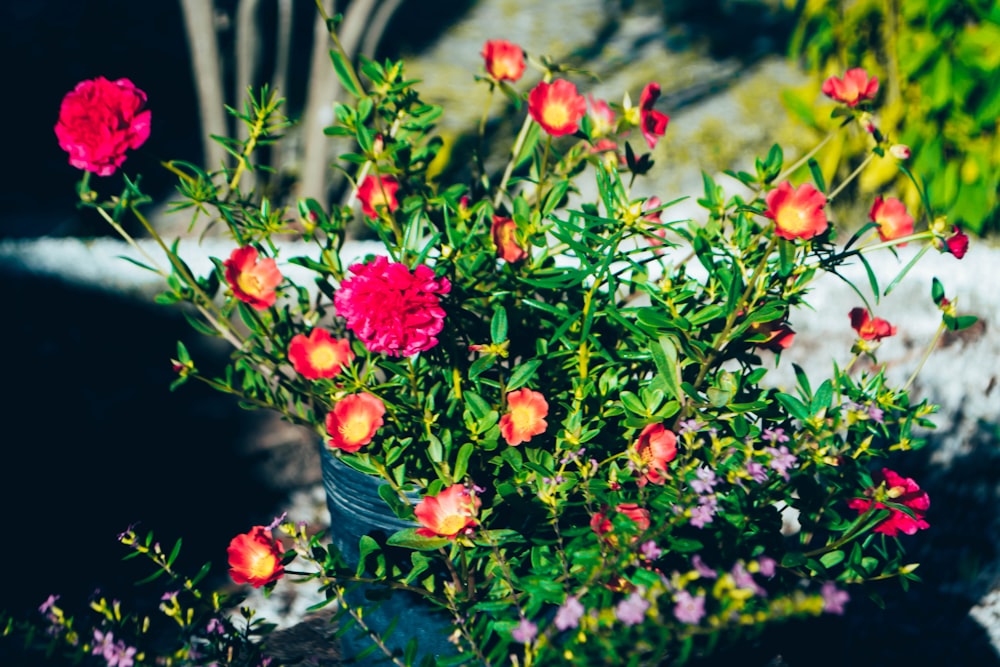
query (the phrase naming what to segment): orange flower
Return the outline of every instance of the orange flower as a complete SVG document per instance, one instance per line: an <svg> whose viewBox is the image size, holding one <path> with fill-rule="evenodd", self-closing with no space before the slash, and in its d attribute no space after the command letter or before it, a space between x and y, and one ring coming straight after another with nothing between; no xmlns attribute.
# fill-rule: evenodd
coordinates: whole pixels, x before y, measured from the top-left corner
<svg viewBox="0 0 1000 667"><path fill-rule="evenodd" d="M495 81L516 81L520 79L526 67L523 50L518 46L506 40L490 40L485 43L481 54L484 59L487 72Z"/></svg>
<svg viewBox="0 0 1000 667"><path fill-rule="evenodd" d="M540 82L528 95L528 110L532 118L551 136L561 136L576 132L579 124L587 109L586 99L578 93L574 84L561 78L550 83Z"/></svg>
<svg viewBox="0 0 1000 667"><path fill-rule="evenodd" d="M515 263L527 258L528 254L518 243L515 235L517 227L512 219L494 215L491 230L491 235L499 257L509 263Z"/></svg>
<svg viewBox="0 0 1000 667"><path fill-rule="evenodd" d="M310 379L332 378L354 359L354 355L347 339L333 339L327 330L315 327L308 336L299 333L291 339L288 350L288 357L295 370L304 377Z"/></svg>
<svg viewBox="0 0 1000 667"><path fill-rule="evenodd" d="M278 580L285 572L280 558L284 550L280 542L272 537L271 531L262 526L254 526L249 533L238 535L231 540L227 550L230 576L236 584L250 583L256 589Z"/></svg>
<svg viewBox="0 0 1000 667"><path fill-rule="evenodd" d="M379 398L370 394L365 393L350 395L340 400L326 416L325 425L330 438L328 444L332 447L350 453L356 452L363 446L369 444L377 431L382 425L386 407Z"/></svg>
<svg viewBox="0 0 1000 667"><path fill-rule="evenodd" d="M399 206L396 196L399 186L398 180L391 176L382 177L370 174L366 177L358 188L357 196L362 205L362 213L373 220L379 217L379 209L384 208L385 212L391 215Z"/></svg>
<svg viewBox="0 0 1000 667"><path fill-rule="evenodd" d="M861 339L868 341L878 341L886 337L895 335L897 329L884 319L878 318L872 318L868 310L864 308L857 307L852 309L849 314L851 325L856 331Z"/></svg>
<svg viewBox="0 0 1000 667"><path fill-rule="evenodd" d="M666 428L661 424L649 424L643 429L634 445L637 454L642 463L641 475L637 482L640 488L650 482L661 485L668 479L667 464L676 457L676 437L674 433Z"/></svg>
<svg viewBox="0 0 1000 667"><path fill-rule="evenodd" d="M822 92L829 97L850 107L854 107L860 102L874 99L879 87L877 76L870 78L866 70L862 68L854 68L847 71L842 79L832 76L825 80L822 86Z"/></svg>
<svg viewBox="0 0 1000 667"><path fill-rule="evenodd" d="M275 288L284 280L273 258L266 258L258 261L258 251L251 246L235 249L224 263L225 278L232 290L235 297L256 309L263 310L274 305L276 298Z"/></svg>
<svg viewBox="0 0 1000 667"><path fill-rule="evenodd" d="M888 241L911 235L914 227L914 220L908 213L904 204L898 199L890 197L884 200L880 195L875 200L869 214L870 219L879 225L878 232L882 241ZM900 246L907 245L903 242Z"/></svg>
<svg viewBox="0 0 1000 667"><path fill-rule="evenodd" d="M453 538L463 531L476 525L475 515L482 502L462 484L455 484L440 492L437 496L425 496L414 508L414 512L421 527L416 530L417 534L427 537L442 537Z"/></svg>
<svg viewBox="0 0 1000 667"><path fill-rule="evenodd" d="M508 444L515 446L528 441L533 437L544 432L547 427L546 417L548 412L548 406L547 402L541 393L524 388L507 394L508 412L501 417L499 424L501 434Z"/></svg>
<svg viewBox="0 0 1000 667"><path fill-rule="evenodd" d="M826 231L828 224L823 208L827 198L808 182L794 189L790 182L785 181L766 195L767 210L765 216L775 221L775 233L780 237L791 240L798 238L810 239Z"/></svg>
<svg viewBox="0 0 1000 667"><path fill-rule="evenodd" d="M639 109L640 117L640 126L642 133L650 148L655 148L659 137L664 135L669 119L667 115L655 110L653 106L661 91L659 84L650 82L643 90L640 97Z"/></svg>
<svg viewBox="0 0 1000 667"><path fill-rule="evenodd" d="M649 511L633 503L624 503L616 506L613 512L625 515L635 524L636 530L640 533L648 529L650 525L650 516ZM591 518L590 527L598 536L604 538L607 542L617 545L617 538L613 535L604 537L613 530L614 526L606 511L602 509ZM633 542L639 537L638 533L631 538Z"/></svg>

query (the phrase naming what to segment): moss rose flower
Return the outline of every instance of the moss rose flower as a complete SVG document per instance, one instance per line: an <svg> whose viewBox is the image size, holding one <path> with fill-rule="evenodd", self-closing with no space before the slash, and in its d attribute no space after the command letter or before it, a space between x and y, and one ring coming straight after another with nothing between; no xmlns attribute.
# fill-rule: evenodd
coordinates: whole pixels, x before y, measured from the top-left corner
<svg viewBox="0 0 1000 667"><path fill-rule="evenodd" d="M849 314L851 325L856 331L861 339L868 341L878 341L884 338L895 335L897 329L887 321L881 318L873 318L867 309L858 307L852 309Z"/></svg>
<svg viewBox="0 0 1000 667"><path fill-rule="evenodd" d="M475 516L482 502L462 484L455 484L440 492L437 496L425 496L414 508L414 513L421 526L416 530L417 534L427 537L442 537L453 538L463 531L476 525Z"/></svg>
<svg viewBox="0 0 1000 667"><path fill-rule="evenodd" d="M355 453L363 446L369 444L383 423L385 407L381 399L371 394L364 393L350 395L337 402L325 418L325 424L329 439L328 443L331 448L338 449L348 453Z"/></svg>
<svg viewBox="0 0 1000 667"><path fill-rule="evenodd" d="M551 83L541 82L528 94L528 111L532 118L552 137L576 133L580 122L587 110L586 98L578 94L576 86L567 80L557 79Z"/></svg>
<svg viewBox="0 0 1000 667"><path fill-rule="evenodd" d="M945 240L945 246L949 252L958 259L962 259L968 250L969 244L969 237L957 226L953 226L952 235Z"/></svg>
<svg viewBox="0 0 1000 667"><path fill-rule="evenodd" d="M268 258L259 260L258 251L251 245L234 250L224 264L225 278L232 290L235 297L256 309L263 310L274 305L276 298L276 289L283 279L274 259Z"/></svg>
<svg viewBox="0 0 1000 667"><path fill-rule="evenodd" d="M440 305L440 296L449 293L451 286L447 278L435 278L433 270L424 265L419 265L411 272L404 264L390 261L382 255L369 262L350 266L353 276L343 281L334 298L334 304L338 315L346 319L348 328L358 336L368 350L375 352L384 352L391 356L409 356L434 347L438 342L436 335L442 330L445 314Z"/></svg>
<svg viewBox="0 0 1000 667"><path fill-rule="evenodd" d="M660 424L648 424L642 431L633 446L642 464L641 475L636 483L641 487L649 483L661 485L668 479L667 464L675 459L677 452L675 434Z"/></svg>
<svg viewBox="0 0 1000 667"><path fill-rule="evenodd" d="M634 503L624 503L617 505L614 509L614 513L621 514L627 517L635 526L636 531L640 533L650 528L650 515L648 510L640 507ZM614 530L614 525L610 516L606 510L602 510L593 515L590 522L590 526L594 533L613 544L617 544L617 540L614 535L607 536ZM633 541L639 537L635 534Z"/></svg>
<svg viewBox="0 0 1000 667"><path fill-rule="evenodd" d="M527 258L528 254L517 242L516 233L517 227L515 222L510 218L494 215L491 228L491 236L497 251L498 257L509 263L516 263Z"/></svg>
<svg viewBox="0 0 1000 667"><path fill-rule="evenodd" d="M903 202L898 199L890 197L885 199L878 195L875 200L869 214L870 219L879 225L878 233L882 241L894 240L913 234L914 219L909 215ZM907 245L903 242L900 246Z"/></svg>
<svg viewBox="0 0 1000 667"><path fill-rule="evenodd" d="M528 441L533 437L542 433L546 430L547 426L545 419L548 413L548 404L544 397L541 393L523 388L507 394L508 412L501 417L499 424L501 434L508 444L515 446Z"/></svg>
<svg viewBox="0 0 1000 667"><path fill-rule="evenodd" d="M357 196L362 206L362 211L364 215L373 220L378 219L380 209L389 214L395 211L399 205L396 196L399 186L398 180L391 176L379 176L368 174L358 188Z"/></svg>
<svg viewBox="0 0 1000 667"><path fill-rule="evenodd" d="M299 333L291 339L288 350L288 357L296 372L309 379L332 378L354 359L354 355L347 339L333 339L329 332L321 328L314 328L308 336Z"/></svg>
<svg viewBox="0 0 1000 667"><path fill-rule="evenodd" d="M495 81L516 81L521 78L526 67L523 50L517 45L505 40L490 40L485 43L481 54L484 59L487 72Z"/></svg>
<svg viewBox="0 0 1000 667"><path fill-rule="evenodd" d="M285 573L281 561L283 548L280 542L273 537L271 531L262 526L254 526L249 533L238 535L231 540L227 550L230 576L236 584L248 583L257 588L278 580Z"/></svg>
<svg viewBox="0 0 1000 667"><path fill-rule="evenodd" d="M658 83L648 83L641 93L639 107L641 131L650 149L654 149L660 136L664 135L669 119L667 115L654 109L653 105L662 92Z"/></svg>
<svg viewBox="0 0 1000 667"><path fill-rule="evenodd" d="M811 184L805 183L797 188L793 187L790 182L785 181L766 195L767 210L765 215L775 221L775 234L788 240L801 239L810 239L826 231L828 224L823 208L826 203L826 197Z"/></svg>
<svg viewBox="0 0 1000 667"><path fill-rule="evenodd" d="M125 161L127 150L138 148L146 141L150 133L151 112L144 109L147 95L126 78L110 81L102 76L81 82L63 98L55 131L60 147L69 153L69 163L74 167L105 176L111 175Z"/></svg>
<svg viewBox="0 0 1000 667"><path fill-rule="evenodd" d="M822 85L822 92L829 97L850 107L854 107L860 102L874 99L879 87L878 77L870 77L864 68L854 68L847 71L842 78L832 76L826 79Z"/></svg>
<svg viewBox="0 0 1000 667"><path fill-rule="evenodd" d="M894 537L900 532L911 536L919 530L929 528L929 524L924 518L930 504L928 494L920 489L919 485L912 479L903 477L888 468L884 468L873 476L877 486L885 485L885 499L890 502L900 504L906 507L912 512L912 516L899 509L891 508L879 501L868 498L857 498L849 501L849 507L863 514L873 506L877 509L890 509L890 515L875 527L875 531ZM868 490L868 494L872 495L876 494L877 488Z"/></svg>

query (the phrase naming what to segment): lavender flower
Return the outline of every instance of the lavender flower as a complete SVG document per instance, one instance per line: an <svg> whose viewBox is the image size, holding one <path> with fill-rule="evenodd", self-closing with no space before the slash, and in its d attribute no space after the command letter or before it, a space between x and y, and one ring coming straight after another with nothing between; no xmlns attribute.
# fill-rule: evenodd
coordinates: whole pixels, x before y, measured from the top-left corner
<svg viewBox="0 0 1000 667"><path fill-rule="evenodd" d="M699 555L695 554L691 559L691 563L694 570L697 571L700 576L705 578L714 579L718 577L718 573L713 569L707 566Z"/></svg>
<svg viewBox="0 0 1000 667"><path fill-rule="evenodd" d="M640 552L646 560L652 561L662 557L662 549L658 546L654 540L649 540L640 545Z"/></svg>
<svg viewBox="0 0 1000 667"><path fill-rule="evenodd" d="M677 620L683 623L694 624L698 624L705 615L705 595L693 596L686 590L681 590L675 594L676 604L674 608L674 615Z"/></svg>
<svg viewBox="0 0 1000 667"><path fill-rule="evenodd" d="M761 556L757 561L760 574L766 578L770 579L776 574L776 566L777 564L775 560L766 556Z"/></svg>
<svg viewBox="0 0 1000 667"><path fill-rule="evenodd" d="M868 414L871 419L877 423L881 425L884 421L884 411L876 405L871 405L868 409Z"/></svg>
<svg viewBox="0 0 1000 667"><path fill-rule="evenodd" d="M775 444L789 441L790 439L788 435L787 436L782 428L778 427L773 429L767 427L763 432L761 439Z"/></svg>
<svg viewBox="0 0 1000 667"><path fill-rule="evenodd" d="M691 518L690 522L694 527L702 528L707 524L712 522L717 509L717 500L715 496L701 496L697 507L691 509Z"/></svg>
<svg viewBox="0 0 1000 667"><path fill-rule="evenodd" d="M754 580L752 575L748 572L743 563L736 563L730 572L733 578L735 584L738 588L752 591L755 595L762 596L766 596L766 591Z"/></svg>
<svg viewBox="0 0 1000 667"><path fill-rule="evenodd" d="M821 592L824 602L823 611L831 614L843 615L845 610L844 605L848 602L850 598L849 594L845 591L838 589L833 581L826 581L822 587Z"/></svg>
<svg viewBox="0 0 1000 667"><path fill-rule="evenodd" d="M704 426L698 420L693 418L680 421L678 424L678 433L682 435L686 433L695 432L699 431Z"/></svg>
<svg viewBox="0 0 1000 667"><path fill-rule="evenodd" d="M564 604L560 606L554 619L554 624L559 631L578 627L580 618L583 616L585 610L583 606L577 598L573 596L568 596Z"/></svg>
<svg viewBox="0 0 1000 667"><path fill-rule="evenodd" d="M751 460L746 463L746 471L754 482L761 485L767 481L768 475L766 468L762 463Z"/></svg>
<svg viewBox="0 0 1000 667"><path fill-rule="evenodd" d="M787 482L790 478L787 470L797 465L797 458L791 454L786 446L782 445L780 448L768 447L763 450L772 457L769 463L771 468L777 470Z"/></svg>
<svg viewBox="0 0 1000 667"><path fill-rule="evenodd" d="M48 614L60 597L59 595L49 595L47 599L39 606L38 611L42 614Z"/></svg>
<svg viewBox="0 0 1000 667"><path fill-rule="evenodd" d="M538 633L537 625L522 617L518 625L511 631L511 635L514 640L523 644L527 644L533 641L536 637Z"/></svg>
<svg viewBox="0 0 1000 667"><path fill-rule="evenodd" d="M703 465L696 470L696 479L690 482L690 486L696 493L703 494L711 493L719 481L714 471Z"/></svg>
<svg viewBox="0 0 1000 667"><path fill-rule="evenodd" d="M615 613L616 618L626 625L631 626L643 622L646 611L650 608L650 603L644 599L639 591L634 591L625 599L616 604Z"/></svg>

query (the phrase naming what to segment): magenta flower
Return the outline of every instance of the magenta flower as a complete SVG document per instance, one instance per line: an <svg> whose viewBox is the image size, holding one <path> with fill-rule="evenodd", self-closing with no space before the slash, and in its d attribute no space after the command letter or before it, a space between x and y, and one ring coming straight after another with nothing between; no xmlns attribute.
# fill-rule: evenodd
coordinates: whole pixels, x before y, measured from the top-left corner
<svg viewBox="0 0 1000 667"><path fill-rule="evenodd" d="M880 472L872 476L877 488L866 490L866 498L856 498L847 503L849 507L861 513L868 511L874 503L875 509L890 509L890 515L873 529L888 536L895 536L902 532L908 535L913 535L919 530L929 528L929 524L925 519L926 512L929 508L930 503L928 494L911 478L905 478L888 468L883 468ZM883 503L870 498L883 483L885 487L885 494L890 502L900 504L908 508L913 516L899 509L889 507Z"/></svg>
<svg viewBox="0 0 1000 667"><path fill-rule="evenodd" d="M669 120L669 116L652 108L662 91L658 83L653 82L648 84L641 93L639 106L641 131L650 149L655 148L660 136L664 136Z"/></svg>
<svg viewBox="0 0 1000 667"><path fill-rule="evenodd" d="M353 276L343 281L333 298L337 314L347 320L347 326L363 343L369 351L386 353L391 356L409 356L429 349L438 344L437 334L442 330L445 312L440 306L440 296L449 293L451 286L447 278L436 278L432 269L423 265L418 266L411 272L403 263L391 262L384 256L380 256L368 263L351 265L350 270Z"/></svg>
<svg viewBox="0 0 1000 667"><path fill-rule="evenodd" d="M845 611L844 606L850 599L849 594L845 591L838 589L832 581L826 581L822 587L821 592L824 602L823 612L842 615Z"/></svg>

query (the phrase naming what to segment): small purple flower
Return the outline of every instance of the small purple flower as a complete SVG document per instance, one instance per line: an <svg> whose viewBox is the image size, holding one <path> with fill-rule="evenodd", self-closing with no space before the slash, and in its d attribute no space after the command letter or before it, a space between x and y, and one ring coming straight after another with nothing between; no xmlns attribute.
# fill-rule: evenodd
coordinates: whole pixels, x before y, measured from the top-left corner
<svg viewBox="0 0 1000 667"><path fill-rule="evenodd" d="M577 450L568 452L567 452L565 456L559 460L562 465L563 465L580 460L586 452L586 448L582 447Z"/></svg>
<svg viewBox="0 0 1000 667"><path fill-rule="evenodd" d="M777 564L775 560L766 556L761 556L757 561L760 574L766 578L770 579L776 574L776 566Z"/></svg>
<svg viewBox="0 0 1000 667"><path fill-rule="evenodd" d="M649 540L640 545L640 552L646 560L653 561L661 557L663 552L661 548L656 543L654 540Z"/></svg>
<svg viewBox="0 0 1000 667"><path fill-rule="evenodd" d="M712 522L717 509L717 499L713 496L701 496L697 507L691 509L691 515L690 524L701 529L707 524Z"/></svg>
<svg viewBox="0 0 1000 667"><path fill-rule="evenodd" d="M212 617L208 622L206 628L206 632L209 634L225 634L225 628L222 622L218 618Z"/></svg>
<svg viewBox="0 0 1000 667"><path fill-rule="evenodd" d="M848 602L850 598L849 594L845 591L838 589L833 581L827 581L822 585L821 593L824 603L823 611L831 614L843 615L845 610L844 605Z"/></svg>
<svg viewBox="0 0 1000 667"><path fill-rule="evenodd" d="M699 555L695 554L691 559L692 566L698 573L702 577L711 579L715 579L718 577L718 573L713 569L707 566Z"/></svg>
<svg viewBox="0 0 1000 667"><path fill-rule="evenodd" d="M561 631L578 627L580 619L586 610L577 598L573 596L568 596L564 604L560 606L554 619L554 623L557 629Z"/></svg>
<svg viewBox="0 0 1000 667"><path fill-rule="evenodd" d="M696 470L696 479L690 482L690 486L696 493L703 494L711 493L719 481L714 471L703 465Z"/></svg>
<svg viewBox="0 0 1000 667"><path fill-rule="evenodd" d="M523 644L531 643L536 637L538 633L537 625L522 617L517 626L511 631L511 635L514 640Z"/></svg>
<svg viewBox="0 0 1000 667"><path fill-rule="evenodd" d="M683 420L678 423L678 433L682 435L688 433L697 432L704 426L696 419L692 418L690 419Z"/></svg>
<svg viewBox="0 0 1000 667"><path fill-rule="evenodd" d="M775 444L789 441L790 439L788 435L787 436L782 428L778 427L773 429L767 427L763 432L761 439Z"/></svg>
<svg viewBox="0 0 1000 667"><path fill-rule="evenodd" d="M49 595L47 599L39 606L38 611L42 614L48 614L48 613L59 599L60 599L60 595Z"/></svg>
<svg viewBox="0 0 1000 667"><path fill-rule="evenodd" d="M618 603L615 608L615 615L617 619L626 625L630 626L639 624L644 620L645 614L650 607L650 603L642 597L641 593L637 590L632 592L628 597Z"/></svg>
<svg viewBox="0 0 1000 667"><path fill-rule="evenodd" d="M730 572L737 587L741 589L750 590L756 595L761 596L766 596L766 591L754 580L752 575L748 572L743 564L739 562L735 564Z"/></svg>
<svg viewBox="0 0 1000 667"><path fill-rule="evenodd" d="M95 628L93 632L93 642L92 653L107 658L108 652L114 650L114 637L112 632L105 633L99 629Z"/></svg>
<svg viewBox="0 0 1000 667"><path fill-rule="evenodd" d="M884 411L876 405L871 405L868 409L868 414L870 418L878 424L882 424L884 421Z"/></svg>
<svg viewBox="0 0 1000 667"><path fill-rule="evenodd" d="M783 445L779 448L771 447L767 447L764 451L772 457L769 463L770 467L778 472L787 482L790 478L787 470L797 465L797 457L790 453L787 447Z"/></svg>
<svg viewBox="0 0 1000 667"><path fill-rule="evenodd" d="M675 594L676 604L673 612L676 619L681 622L694 625L699 623L705 615L705 595L693 596L686 590L681 590Z"/></svg>
<svg viewBox="0 0 1000 667"><path fill-rule="evenodd" d="M746 463L746 471L754 482L761 485L767 481L768 475L766 467L762 463L751 460Z"/></svg>
<svg viewBox="0 0 1000 667"><path fill-rule="evenodd" d="M166 602L171 600L176 597L179 591L166 591L160 598L161 602Z"/></svg>
<svg viewBox="0 0 1000 667"><path fill-rule="evenodd" d="M275 517L271 523L266 527L266 530L272 531L278 528L284 521L287 515L287 512L284 512L280 515Z"/></svg>
<svg viewBox="0 0 1000 667"><path fill-rule="evenodd" d="M477 494L481 494L485 493L487 489L484 487L478 486L480 485L473 484L472 487L473 491Z"/></svg>
<svg viewBox="0 0 1000 667"><path fill-rule="evenodd" d="M596 458L591 458L589 461L590 465L589 476L593 476L598 472L599 468L599 463Z"/></svg>
<svg viewBox="0 0 1000 667"><path fill-rule="evenodd" d="M134 667L134 657L137 652L137 648L126 646L123 641L118 641L112 651L112 655L104 654L109 667Z"/></svg>

